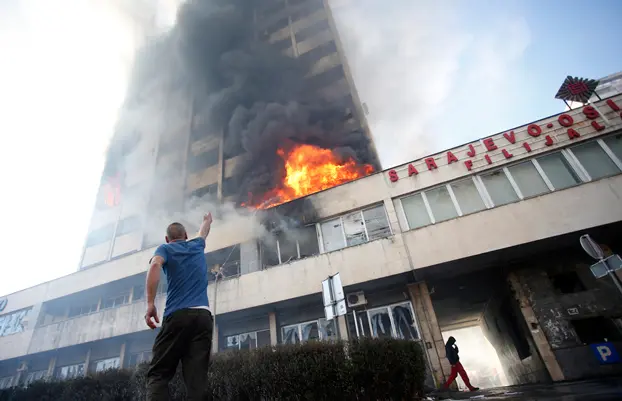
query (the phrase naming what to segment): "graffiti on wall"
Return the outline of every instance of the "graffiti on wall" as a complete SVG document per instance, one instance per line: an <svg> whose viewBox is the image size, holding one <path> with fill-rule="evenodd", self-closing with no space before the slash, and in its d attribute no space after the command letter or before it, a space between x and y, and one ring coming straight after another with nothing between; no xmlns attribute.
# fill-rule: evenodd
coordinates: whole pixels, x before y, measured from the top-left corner
<svg viewBox="0 0 622 401"><path fill-rule="evenodd" d="M23 323L31 308L17 311L4 315L0 316L0 337L9 335L19 333L24 331L24 327Z"/></svg>

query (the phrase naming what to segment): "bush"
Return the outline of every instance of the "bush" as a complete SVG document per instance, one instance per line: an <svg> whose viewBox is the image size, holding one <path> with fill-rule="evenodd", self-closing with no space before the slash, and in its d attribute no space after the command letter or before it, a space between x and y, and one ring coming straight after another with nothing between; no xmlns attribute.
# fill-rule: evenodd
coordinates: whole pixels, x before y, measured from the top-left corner
<svg viewBox="0 0 622 401"><path fill-rule="evenodd" d="M307 400L312 401L335 400L369 400L396 401L416 399L422 395L426 369L423 353L418 343L391 339L363 339L349 342L326 343L314 342L301 345L287 345L263 348L251 351L232 352L214 355L206 382L208 399L215 401ZM144 400L147 365L142 365L134 371L125 370L111 371L93 376L60 382L56 381L35 383L26 388L17 388L0 391L0 401L88 401L92 400L117 401ZM171 401L185 400L185 390L179 368L170 386Z"/></svg>

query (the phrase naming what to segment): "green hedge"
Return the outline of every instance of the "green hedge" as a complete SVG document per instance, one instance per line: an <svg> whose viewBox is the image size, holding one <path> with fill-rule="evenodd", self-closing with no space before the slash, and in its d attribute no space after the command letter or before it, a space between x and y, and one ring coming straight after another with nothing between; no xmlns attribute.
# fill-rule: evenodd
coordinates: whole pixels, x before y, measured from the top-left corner
<svg viewBox="0 0 622 401"><path fill-rule="evenodd" d="M328 400L383 400L412 400L422 396L425 376L425 363L422 351L418 343L391 339L365 339L342 343L311 343L218 354L214 356L206 382L208 399L216 401L305 400L315 401ZM37 382L26 388L17 388L0 391L0 401L91 401L114 401L145 400L146 365L142 365L134 371L124 370L110 371L94 376L59 382ZM171 400L185 400L185 391L179 370L170 386Z"/></svg>

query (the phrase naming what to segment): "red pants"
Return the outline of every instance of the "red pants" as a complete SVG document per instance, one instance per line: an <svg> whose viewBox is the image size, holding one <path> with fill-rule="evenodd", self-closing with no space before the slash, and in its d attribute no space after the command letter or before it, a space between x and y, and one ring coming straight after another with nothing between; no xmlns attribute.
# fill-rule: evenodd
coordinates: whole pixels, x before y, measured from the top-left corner
<svg viewBox="0 0 622 401"><path fill-rule="evenodd" d="M471 384L468 376L464 368L460 362L458 362L454 365L452 365L450 376L444 386L444 389L448 389L451 384L452 384L459 374L463 381L466 386L471 390L475 389Z"/></svg>

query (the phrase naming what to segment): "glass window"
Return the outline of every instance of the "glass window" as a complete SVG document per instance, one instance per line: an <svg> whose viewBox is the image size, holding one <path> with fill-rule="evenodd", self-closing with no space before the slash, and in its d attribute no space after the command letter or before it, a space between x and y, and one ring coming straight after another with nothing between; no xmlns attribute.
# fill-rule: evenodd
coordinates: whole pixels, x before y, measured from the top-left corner
<svg viewBox="0 0 622 401"><path fill-rule="evenodd" d="M373 337L388 338L392 337L393 333L390 314L389 309L386 307L367 312L369 313L369 319L371 326L371 332Z"/></svg>
<svg viewBox="0 0 622 401"><path fill-rule="evenodd" d="M288 326L283 328L282 331L282 343L285 344L296 344L300 343L299 329L299 325L291 325L293 326Z"/></svg>
<svg viewBox="0 0 622 401"><path fill-rule="evenodd" d="M613 175L619 173L620 171L613 161L609 157L602 148L596 141L591 141L572 148L571 149L573 153L591 177L594 180Z"/></svg>
<svg viewBox="0 0 622 401"><path fill-rule="evenodd" d="M474 213L485 209L486 208L483 200L472 178L471 178L450 184L463 215Z"/></svg>
<svg viewBox="0 0 622 401"><path fill-rule="evenodd" d="M402 304L390 307L396 331L395 336L402 339L415 340L419 338L418 331L417 331L412 310L409 303Z"/></svg>
<svg viewBox="0 0 622 401"><path fill-rule="evenodd" d="M31 309L25 309L1 316L0 317L0 337L14 334L19 333L24 331L24 325L21 323Z"/></svg>
<svg viewBox="0 0 622 401"><path fill-rule="evenodd" d="M442 186L425 192L426 197L436 223L457 217L459 216L448 191L446 187Z"/></svg>
<svg viewBox="0 0 622 401"><path fill-rule="evenodd" d="M4 377L0 378L0 389L7 389L13 386L13 384L14 376L7 376L9 377Z"/></svg>
<svg viewBox="0 0 622 401"><path fill-rule="evenodd" d="M120 358L118 357L114 357L116 358L111 358L103 360L97 361L95 365L96 365L95 370L97 373L105 371L112 369L118 369L120 366Z"/></svg>
<svg viewBox="0 0 622 401"><path fill-rule="evenodd" d="M134 287L133 288L133 301L136 301L141 300L144 298L145 294L145 289L144 285L139 285Z"/></svg>
<svg viewBox="0 0 622 401"><path fill-rule="evenodd" d="M622 134L618 134L620 135L616 135L608 137L603 140L605 143L617 157L621 162L622 160Z"/></svg>
<svg viewBox="0 0 622 401"><path fill-rule="evenodd" d="M341 219L337 218L320 224L321 226L322 236L324 247L325 252L328 252L340 249L346 247L343 234Z"/></svg>
<svg viewBox="0 0 622 401"><path fill-rule="evenodd" d="M343 226L346 238L347 246L353 246L361 244L367 242L367 238L365 233L365 229L363 221L363 217L361 212L358 212L347 215L343 217Z"/></svg>
<svg viewBox="0 0 622 401"><path fill-rule="evenodd" d="M515 191L503 170L499 170L492 173L480 176L493 202L494 206L499 206L514 202L519 200L518 196Z"/></svg>
<svg viewBox="0 0 622 401"><path fill-rule="evenodd" d="M426 208L421 194L420 193L401 199L401 200L405 215L410 229L414 229L431 224L431 220Z"/></svg>
<svg viewBox="0 0 622 401"><path fill-rule="evenodd" d="M544 180L534 165L531 161L528 161L512 166L508 168L509 171L524 197L527 198L539 195L550 191L549 190Z"/></svg>
<svg viewBox="0 0 622 401"><path fill-rule="evenodd" d="M47 375L47 370L40 370L42 371L29 372L26 377L25 382L24 384L27 386L34 382L40 381L45 379Z"/></svg>
<svg viewBox="0 0 622 401"><path fill-rule="evenodd" d="M308 341L319 340L320 338L318 323L316 320L312 322L304 323L300 325L301 327L301 331L302 335L301 336L303 341Z"/></svg>
<svg viewBox="0 0 622 401"><path fill-rule="evenodd" d="M94 303L85 305L81 305L71 306L69 310L68 317L70 318L74 317L88 314L93 313L97 311L97 304L96 302Z"/></svg>
<svg viewBox="0 0 622 401"><path fill-rule="evenodd" d="M381 238L384 238L391 235L391 231L385 210L383 205L381 205L370 209L364 210L363 215L367 232L367 236L369 241Z"/></svg>
<svg viewBox="0 0 622 401"><path fill-rule="evenodd" d="M240 334L239 337L239 343L240 349L253 349L257 348L257 333L255 332L249 332L251 333Z"/></svg>
<svg viewBox="0 0 622 401"><path fill-rule="evenodd" d="M549 180L553 184L554 189L559 190L567 188L576 185L581 182L581 181L566 159L561 152L557 152L536 159Z"/></svg>
<svg viewBox="0 0 622 401"><path fill-rule="evenodd" d="M321 339L325 340L338 339L339 335L336 327L335 319L329 320L323 318L319 320L320 326L320 333Z"/></svg>
<svg viewBox="0 0 622 401"><path fill-rule="evenodd" d="M57 372L57 378L62 380L66 379L70 379L84 376L85 371L84 367L84 363L80 364L72 365L58 368Z"/></svg>

